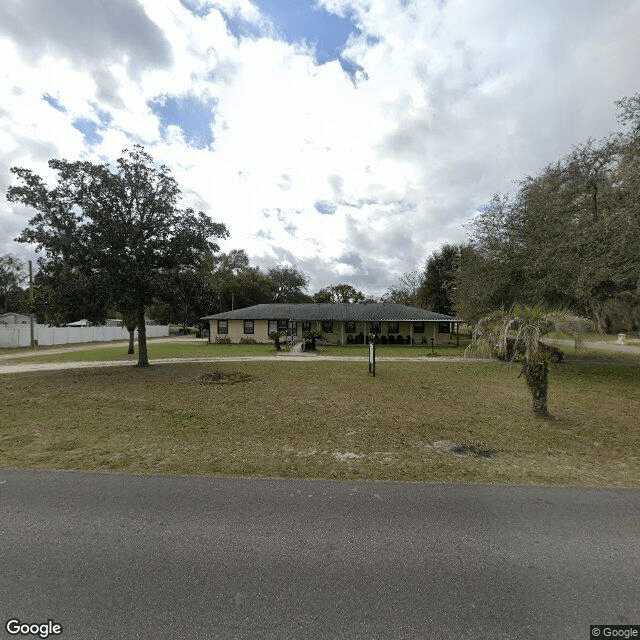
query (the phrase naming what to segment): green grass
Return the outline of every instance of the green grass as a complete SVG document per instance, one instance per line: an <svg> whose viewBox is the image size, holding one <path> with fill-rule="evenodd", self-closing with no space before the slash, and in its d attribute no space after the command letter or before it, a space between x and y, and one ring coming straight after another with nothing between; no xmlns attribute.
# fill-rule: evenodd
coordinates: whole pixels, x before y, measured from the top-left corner
<svg viewBox="0 0 640 640"><path fill-rule="evenodd" d="M636 363L640 363L640 350L636 353L629 353L620 351L597 349L586 347L581 347L576 351L572 348L563 347L566 358L582 361L589 361L595 359L599 360L604 363L627 362L630 364Z"/></svg>
<svg viewBox="0 0 640 640"><path fill-rule="evenodd" d="M432 350L431 346L423 345L376 345L376 357L423 357L432 355ZM341 356L360 355L367 357L369 345L345 345L341 346L320 346L316 352L320 355ZM444 346L434 346L433 351L437 355L458 356L464 356L464 350L470 341L466 339L461 338L457 347L454 343Z"/></svg>
<svg viewBox="0 0 640 640"><path fill-rule="evenodd" d="M219 344L208 344L204 341L196 342L160 342L148 341L148 353L150 359L170 358L193 358L271 356L277 355L273 344L235 344L231 345ZM19 350L22 357L1 359L0 364L14 364L26 361L24 354L29 353L28 361L40 363L86 361L110 361L137 362L137 345L135 355L127 355L127 346L117 346L109 345L99 348L93 342L91 349L83 350L87 345L68 345L74 351L59 354L51 353L49 348L39 348L35 351ZM377 345L377 357L418 357L431 354L431 347L412 346ZM341 356L359 356L366 358L368 354L368 346L358 345L330 346L322 347L317 350L318 355ZM440 355L464 355L464 344L461 340L461 346L456 348L455 346L435 347L434 352ZM56 348L65 348L67 345L61 345ZM15 355L15 351L6 355Z"/></svg>
<svg viewBox="0 0 640 640"><path fill-rule="evenodd" d="M582 334L581 339L586 343L595 341L610 342L617 342L618 337L618 333L609 334L593 331ZM552 338L574 340L573 336L569 334L561 332L554 332L547 335L547 337ZM637 337L637 332L620 332L622 333L626 333L628 339L633 339Z"/></svg>
<svg viewBox="0 0 640 640"><path fill-rule="evenodd" d="M273 345L263 344L253 345L236 344L232 345L218 344L208 344L204 341L196 342L160 342L148 341L148 355L150 359L167 358L192 358L235 357L276 355ZM82 350L82 346L73 345L74 350L64 353L50 353L48 349L32 351L27 361L40 363L87 361L109 361L138 362L138 348L136 343L134 355L127 354L127 346L106 346L95 349L95 342L90 350ZM0 364L14 364L26 361L24 357L3 359ZM56 348L65 348L66 345L61 345Z"/></svg>
<svg viewBox="0 0 640 640"><path fill-rule="evenodd" d="M640 486L640 367L611 366L606 363L560 365L551 375L549 406L551 417L543 421L532 416L531 399L516 367L496 362L379 362L376 379L367 374L367 362L287 361L275 359L264 362L161 364L140 370L128 363L120 367L31 373L0 377L4 409L0 417L0 465L5 468L77 469L152 473L368 479ZM460 457L433 446L441 440L497 451L495 458Z"/></svg>

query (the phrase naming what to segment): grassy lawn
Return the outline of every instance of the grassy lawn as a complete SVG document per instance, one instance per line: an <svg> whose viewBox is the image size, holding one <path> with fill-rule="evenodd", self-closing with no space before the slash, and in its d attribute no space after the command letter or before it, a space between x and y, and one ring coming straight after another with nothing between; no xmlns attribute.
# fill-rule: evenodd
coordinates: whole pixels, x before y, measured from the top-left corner
<svg viewBox="0 0 640 640"><path fill-rule="evenodd" d="M432 351L431 346L421 345L416 345L412 346L406 345L376 345L376 358L393 357L421 357L430 356L433 352L438 355L459 356L463 356L465 348L471 340L461 338L458 347L454 343L444 346L435 346ZM368 354L368 345L346 345L342 346L323 346L319 347L317 353L321 355L340 356L361 355L366 358Z"/></svg>
<svg viewBox="0 0 640 640"><path fill-rule="evenodd" d="M124 362L137 362L137 345L135 355L128 355L126 346L106 345L97 349L95 343L91 343L91 349L83 350L83 345L64 345L48 348L39 347L36 351L22 349L16 354L16 350L3 350L0 354L7 357L3 358L0 364L13 364L25 362L24 354L29 353L28 361L40 363L59 362L122 360ZM215 358L220 357L277 356L273 344L242 345L208 344L204 341L196 342L177 342L173 343L148 341L149 359L172 358ZM377 357L419 357L431 354L431 347L419 346L406 346L378 345L376 353ZM369 347L361 345L327 346L318 349L318 355L337 356L360 356L367 359ZM460 347L451 346L435 347L435 354L464 356L464 347L468 343L461 340ZM73 350L66 353L51 353L52 350L68 347ZM22 355L11 359L10 355Z"/></svg>
<svg viewBox="0 0 640 640"><path fill-rule="evenodd" d="M593 341L611 342L616 343L618 339L618 333L608 334L594 331L592 332L587 332L582 335L582 340L586 343ZM573 340L573 337L569 334L561 332L554 332L547 335L547 337L554 339L566 339ZM637 332L626 332L627 340L632 340L631 345L637 337Z"/></svg>
<svg viewBox="0 0 640 640"><path fill-rule="evenodd" d="M276 355L273 345L263 344L253 345L249 344L243 345L208 344L204 341L196 342L160 342L148 341L148 354L150 359L169 358L194 358L235 357ZM106 346L89 350L82 350L82 345L77 345L78 349L64 353L50 353L50 349L36 350L28 357L28 362L46 363L55 362L96 361L119 361L136 363L138 358L137 342L135 348L136 353L132 355L127 354L127 346ZM15 364L27 361L24 357L16 358L8 358L2 360L0 364ZM66 344L55 348L65 348ZM94 348L96 343L91 343Z"/></svg>
<svg viewBox="0 0 640 640"><path fill-rule="evenodd" d="M331 478L640 486L640 366L611 366L607 361L564 364L551 374L549 420L534 419L529 394L516 367L496 362L380 362L376 378L367 375L367 362L274 360L262 362L163 364L140 370L127 363L120 367L0 375L0 386L4 407L0 417L0 466L6 468L89 469L143 473L153 473ZM442 449L441 440L493 452L492 457L460 456ZM212 345L195 345L193 350L219 348Z"/></svg>
<svg viewBox="0 0 640 640"><path fill-rule="evenodd" d="M585 347L581 347L576 354L573 348L561 347L568 358L589 359L594 357L602 360L611 362L616 361L626 361L640 363L640 348L637 349L637 353L629 353L620 351L596 349Z"/></svg>

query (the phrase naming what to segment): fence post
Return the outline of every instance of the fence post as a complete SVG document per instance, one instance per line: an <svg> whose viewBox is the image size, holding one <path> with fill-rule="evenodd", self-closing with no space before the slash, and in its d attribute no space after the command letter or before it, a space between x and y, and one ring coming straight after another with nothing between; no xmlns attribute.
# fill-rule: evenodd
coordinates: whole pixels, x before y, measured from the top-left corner
<svg viewBox="0 0 640 640"><path fill-rule="evenodd" d="M30 343L31 349L35 347L34 327L33 314L33 289L32 266L32 261L30 260L28 261L29 273L29 304L30 326Z"/></svg>

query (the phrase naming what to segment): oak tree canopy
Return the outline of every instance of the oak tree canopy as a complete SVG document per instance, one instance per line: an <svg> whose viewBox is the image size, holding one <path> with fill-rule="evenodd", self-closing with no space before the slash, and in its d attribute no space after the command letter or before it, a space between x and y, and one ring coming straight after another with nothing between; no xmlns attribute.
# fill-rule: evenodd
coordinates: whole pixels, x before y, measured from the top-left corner
<svg viewBox="0 0 640 640"><path fill-rule="evenodd" d="M228 237L228 232L224 224L214 223L206 214L189 209L179 210L180 189L166 166L158 166L142 146L136 145L117 160L115 167L85 161L49 160L49 167L57 173L57 183L50 189L40 176L27 169L12 167L11 171L21 183L8 189L7 199L33 208L37 212L16 241L33 244L43 255L38 260L41 273L54 277L62 294L67 283L72 288L82 282L83 290L101 302L105 302L124 313L136 313L138 329L138 367L148 367L144 314L146 306L166 296L167 286L177 272L187 272L203 267L211 254L220 249L213 239Z"/></svg>

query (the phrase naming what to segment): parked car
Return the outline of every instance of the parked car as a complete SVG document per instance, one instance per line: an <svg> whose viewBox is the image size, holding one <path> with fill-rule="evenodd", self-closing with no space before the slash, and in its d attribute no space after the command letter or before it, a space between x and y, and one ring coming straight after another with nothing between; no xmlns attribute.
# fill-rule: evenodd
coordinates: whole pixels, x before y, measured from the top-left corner
<svg viewBox="0 0 640 640"><path fill-rule="evenodd" d="M497 341L492 348L492 354L499 359L506 361L515 360L514 355L524 354L525 348L524 341L521 339L516 342L516 338L507 338L506 350L500 348L500 345ZM544 353L548 354L552 362L556 363L564 360L565 356L564 352L560 349L552 345L540 342L541 348Z"/></svg>

